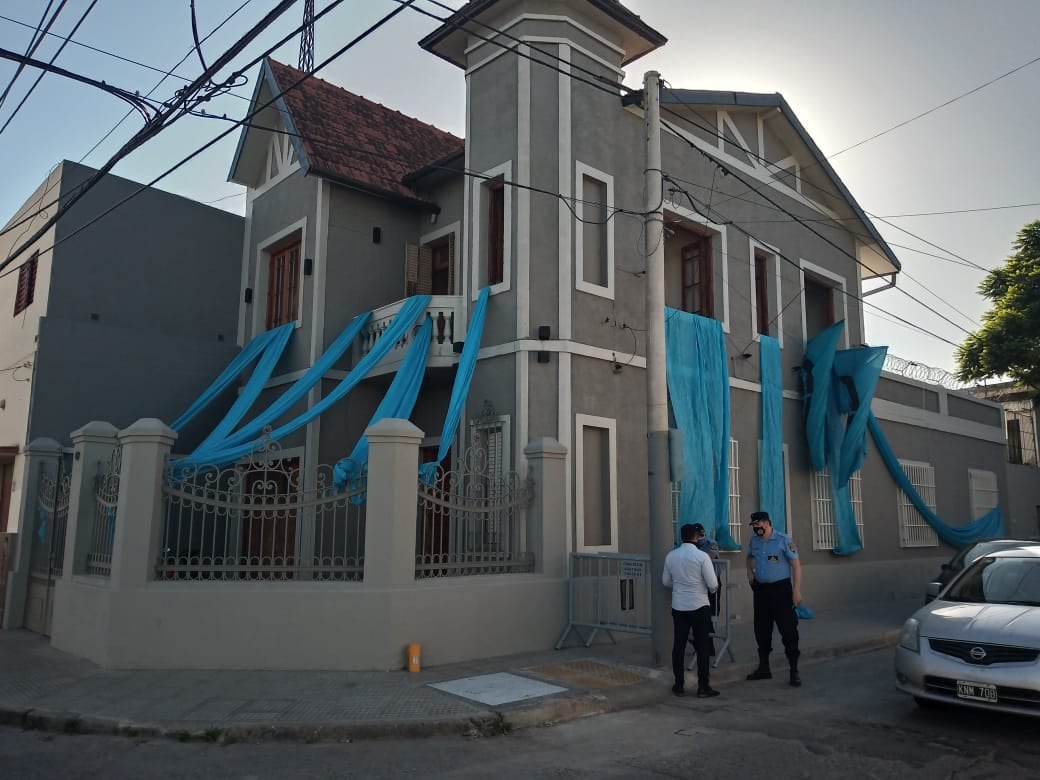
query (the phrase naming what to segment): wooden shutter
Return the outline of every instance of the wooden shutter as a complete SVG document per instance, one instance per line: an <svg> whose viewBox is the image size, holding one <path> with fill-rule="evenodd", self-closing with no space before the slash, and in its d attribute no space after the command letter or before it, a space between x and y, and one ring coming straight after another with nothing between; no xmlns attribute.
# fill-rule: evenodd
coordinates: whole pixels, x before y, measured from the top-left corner
<svg viewBox="0 0 1040 780"><path fill-rule="evenodd" d="M455 287L455 234L451 232L448 236L448 294L452 295L456 294Z"/></svg>
<svg viewBox="0 0 1040 780"><path fill-rule="evenodd" d="M419 246L407 243L406 247L405 270L405 296L410 297L417 294L419 273Z"/></svg>
<svg viewBox="0 0 1040 780"><path fill-rule="evenodd" d="M429 246L423 246L419 248L418 269L417 294L430 294L432 291L432 274L433 252Z"/></svg>
<svg viewBox="0 0 1040 780"><path fill-rule="evenodd" d="M28 308L33 302L36 282L39 252L34 252L19 268L14 314L16 315Z"/></svg>

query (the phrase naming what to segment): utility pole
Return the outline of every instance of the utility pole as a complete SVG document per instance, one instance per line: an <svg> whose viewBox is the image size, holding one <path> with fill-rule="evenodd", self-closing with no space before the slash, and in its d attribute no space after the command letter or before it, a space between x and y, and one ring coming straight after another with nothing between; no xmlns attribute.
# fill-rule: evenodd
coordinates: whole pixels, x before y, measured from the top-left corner
<svg viewBox="0 0 1040 780"><path fill-rule="evenodd" d="M646 304L646 369L649 523L652 645L654 666L661 665L669 656L670 595L661 582L664 560L672 546L671 495L668 432L667 387L666 381L663 186L661 162L660 73L651 70L644 75L643 103L646 135L645 206Z"/></svg>
<svg viewBox="0 0 1040 780"><path fill-rule="evenodd" d="M299 70L310 73L314 68L314 0L304 0L304 11L303 24L301 32L301 39L299 61Z"/></svg>

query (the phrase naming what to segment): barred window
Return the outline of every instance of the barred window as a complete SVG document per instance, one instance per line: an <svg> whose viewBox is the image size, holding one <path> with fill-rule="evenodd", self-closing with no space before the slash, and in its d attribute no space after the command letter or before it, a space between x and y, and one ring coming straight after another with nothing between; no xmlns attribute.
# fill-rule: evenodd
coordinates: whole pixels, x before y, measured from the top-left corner
<svg viewBox="0 0 1040 780"><path fill-rule="evenodd" d="M731 438L730 443L729 472L729 528L730 534L734 541L741 544L741 529L743 525L740 507L740 473L739 442Z"/></svg>
<svg viewBox="0 0 1040 780"><path fill-rule="evenodd" d="M900 540L900 546L905 548L914 547L938 547L938 538L936 533L910 501L905 492L900 491L898 501ZM931 464L901 460L900 463L911 484L926 505L934 512L936 507L935 471Z"/></svg>
<svg viewBox="0 0 1040 780"><path fill-rule="evenodd" d="M810 477L811 514L813 529L813 550L832 550L837 542L833 504L831 493L829 469L825 467L822 471L814 472ZM851 475L849 482L850 497L861 541L865 544L862 505L861 472L858 470Z"/></svg>
<svg viewBox="0 0 1040 780"><path fill-rule="evenodd" d="M996 474L990 471L973 469L968 469L969 486L972 508L971 520L982 517L998 505L998 490Z"/></svg>

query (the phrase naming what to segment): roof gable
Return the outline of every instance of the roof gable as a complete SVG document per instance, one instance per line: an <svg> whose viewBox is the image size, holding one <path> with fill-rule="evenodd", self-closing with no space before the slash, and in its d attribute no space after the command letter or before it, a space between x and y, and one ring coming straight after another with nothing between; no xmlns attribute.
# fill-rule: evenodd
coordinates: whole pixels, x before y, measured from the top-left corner
<svg viewBox="0 0 1040 780"><path fill-rule="evenodd" d="M415 199L417 194L403 182L408 174L461 151L465 141L452 134L314 77L305 78L306 73L269 59L266 64L279 92L284 91L303 78L302 83L285 93L282 99L298 135L298 154L304 162L305 172L384 194Z"/></svg>

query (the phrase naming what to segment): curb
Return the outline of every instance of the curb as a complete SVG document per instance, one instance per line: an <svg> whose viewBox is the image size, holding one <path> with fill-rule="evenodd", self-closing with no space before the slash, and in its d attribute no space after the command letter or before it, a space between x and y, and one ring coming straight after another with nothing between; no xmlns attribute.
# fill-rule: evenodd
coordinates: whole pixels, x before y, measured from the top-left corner
<svg viewBox="0 0 1040 780"><path fill-rule="evenodd" d="M387 722L217 725L207 728L179 729L120 719L84 715L80 713L0 705L0 725L54 733L107 735L134 738L167 738L179 741L206 742L221 744L271 742L348 742L354 740L390 738L416 738L440 736L494 737L522 729L551 726L560 723L664 702L668 688L658 679L613 690L608 693L577 691L540 701L521 703L511 708L501 708L473 717ZM864 640L803 651L800 659L808 662L874 651L896 645L900 630L892 630ZM730 683L743 679L757 664L728 664L712 670L712 682ZM787 669L786 660L779 659L775 669Z"/></svg>

